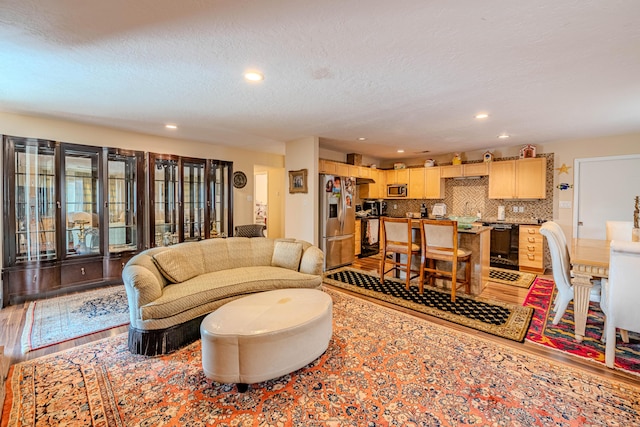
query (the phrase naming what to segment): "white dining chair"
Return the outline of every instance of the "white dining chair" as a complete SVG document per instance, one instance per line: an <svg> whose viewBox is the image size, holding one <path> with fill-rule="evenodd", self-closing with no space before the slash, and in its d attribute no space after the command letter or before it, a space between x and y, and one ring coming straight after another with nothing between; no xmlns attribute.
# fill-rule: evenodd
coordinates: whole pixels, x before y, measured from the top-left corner
<svg viewBox="0 0 640 427"><path fill-rule="evenodd" d="M616 330L640 332L640 311L637 306L637 302L640 298L640 242L629 242L613 240L610 247L609 275L607 280L603 280L603 298L601 306L605 314L604 339L606 343L605 352L605 363L607 367L613 368L615 362Z"/></svg>
<svg viewBox="0 0 640 427"><path fill-rule="evenodd" d="M574 290L571 281L571 266L569 257L570 255L566 240L559 225L551 221L547 221L540 227L540 232L547 240L548 246L551 254L553 278L558 294L554 302L554 309L555 315L552 322L553 325L557 325L565 313L568 305L574 298ZM601 288L600 284L596 283L591 290L590 301L599 301Z"/></svg>
<svg viewBox="0 0 640 427"><path fill-rule="evenodd" d="M632 239L633 221L606 221L606 240L631 241Z"/></svg>

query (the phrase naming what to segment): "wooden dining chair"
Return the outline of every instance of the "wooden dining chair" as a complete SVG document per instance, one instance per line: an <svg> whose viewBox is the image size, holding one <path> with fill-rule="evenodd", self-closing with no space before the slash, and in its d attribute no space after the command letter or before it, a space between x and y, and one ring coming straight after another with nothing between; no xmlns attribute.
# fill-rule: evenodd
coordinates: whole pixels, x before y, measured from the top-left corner
<svg viewBox="0 0 640 427"><path fill-rule="evenodd" d="M410 290L410 280L418 276L418 274L411 276L411 264L413 255L420 255L420 246L412 242L412 222L411 218L392 218L382 217L380 221L381 233L381 237L380 246L382 254L380 265L380 283L384 285L384 275L392 271L396 272L404 269L406 277L406 289ZM403 263L401 254L406 256L406 263ZM389 270L385 270L388 263L392 266ZM387 258L392 253L393 257Z"/></svg>
<svg viewBox="0 0 640 427"><path fill-rule="evenodd" d="M420 223L422 253L420 270L419 291L423 293L424 288L425 272L429 281L429 285L433 286L434 280L438 278L451 280L451 301L455 303L457 287L465 286L465 293L470 294L471 272L471 259L472 251L458 246L458 234L457 221L445 220L428 220L422 219ZM464 264L464 279L460 281L457 277L459 262ZM443 261L452 264L450 269L444 268L449 264L437 263Z"/></svg>

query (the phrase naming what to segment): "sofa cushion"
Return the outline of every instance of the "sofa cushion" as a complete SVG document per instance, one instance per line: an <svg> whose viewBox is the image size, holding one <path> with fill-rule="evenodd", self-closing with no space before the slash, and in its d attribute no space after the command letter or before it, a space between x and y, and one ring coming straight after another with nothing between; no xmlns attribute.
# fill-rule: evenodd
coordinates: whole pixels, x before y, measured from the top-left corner
<svg viewBox="0 0 640 427"><path fill-rule="evenodd" d="M271 266L286 268L292 270L298 271L303 250L303 245L299 242L295 242L277 241L274 246L273 254L271 262Z"/></svg>
<svg viewBox="0 0 640 427"><path fill-rule="evenodd" d="M203 274L179 284L172 284L164 287L162 296L146 305L140 307L141 320L166 318L183 312L206 303L235 296L270 290L286 288L316 288L322 284L322 276L306 274L282 268L266 266L258 266L233 269Z"/></svg>
<svg viewBox="0 0 640 427"><path fill-rule="evenodd" d="M172 283L179 283L190 279L200 274L200 271L186 254L177 250L169 249L153 255L152 258L158 269L167 280Z"/></svg>

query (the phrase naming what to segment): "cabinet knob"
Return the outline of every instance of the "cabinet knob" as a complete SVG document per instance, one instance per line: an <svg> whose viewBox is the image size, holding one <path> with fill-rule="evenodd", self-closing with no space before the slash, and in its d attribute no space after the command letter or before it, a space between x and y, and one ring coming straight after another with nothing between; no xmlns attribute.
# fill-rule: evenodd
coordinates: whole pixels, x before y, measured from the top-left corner
<svg viewBox="0 0 640 427"><path fill-rule="evenodd" d="M122 262L121 265L122 268L124 268L125 264L125 262Z"/></svg>
<svg viewBox="0 0 640 427"><path fill-rule="evenodd" d="M38 281L37 280L38 275L36 274L33 275L32 283L34 284Z"/></svg>
<svg viewBox="0 0 640 427"><path fill-rule="evenodd" d="M81 267L80 271L81 269L81 274L84 275L85 275L85 268L83 267Z"/></svg>

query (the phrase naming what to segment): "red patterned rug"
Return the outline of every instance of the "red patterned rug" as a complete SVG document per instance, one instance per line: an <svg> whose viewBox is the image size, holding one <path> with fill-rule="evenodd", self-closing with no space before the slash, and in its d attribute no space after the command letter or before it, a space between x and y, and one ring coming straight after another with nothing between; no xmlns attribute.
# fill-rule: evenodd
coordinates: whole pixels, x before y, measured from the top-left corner
<svg viewBox="0 0 640 427"><path fill-rule="evenodd" d="M634 425L640 417L640 387L622 384L562 365L480 337L463 333L336 291L328 290L334 301L334 333L328 349L320 358L300 370L276 379L252 385L246 393L238 393L235 386L209 381L202 372L200 341L196 342L170 355L152 358L132 355L128 352L126 334L15 365L8 381L8 395L3 413L2 426L36 426L54 425L77 426L365 426L412 425L435 426L577 426Z"/></svg>
<svg viewBox="0 0 640 427"><path fill-rule="evenodd" d="M604 364L605 358L605 344L600 341L604 324L604 315L597 302L590 302L585 335L582 343L577 343L574 338L574 319L573 302L570 302L565 314L557 325L551 324L554 316L552 301L555 297L557 291L552 280L537 278L530 290L523 305L534 308L534 315L525 340ZM615 367L640 376L640 334L629 332L630 344L623 343L618 333Z"/></svg>

